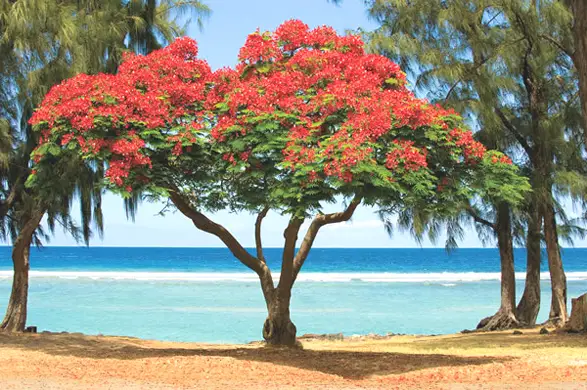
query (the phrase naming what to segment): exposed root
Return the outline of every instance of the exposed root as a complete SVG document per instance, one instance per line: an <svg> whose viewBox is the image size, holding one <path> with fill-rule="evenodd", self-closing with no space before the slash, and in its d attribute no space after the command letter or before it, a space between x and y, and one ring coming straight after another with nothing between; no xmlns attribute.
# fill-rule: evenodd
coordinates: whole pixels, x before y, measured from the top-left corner
<svg viewBox="0 0 587 390"><path fill-rule="evenodd" d="M484 331L492 331L505 330L519 328L523 325L518 321L513 313L500 310L495 315L482 319L477 326L477 330Z"/></svg>

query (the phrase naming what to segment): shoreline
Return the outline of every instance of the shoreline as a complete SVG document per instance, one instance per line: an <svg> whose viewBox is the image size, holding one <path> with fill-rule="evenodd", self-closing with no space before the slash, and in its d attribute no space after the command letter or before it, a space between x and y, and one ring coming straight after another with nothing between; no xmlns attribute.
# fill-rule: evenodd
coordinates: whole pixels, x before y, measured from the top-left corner
<svg viewBox="0 0 587 390"><path fill-rule="evenodd" d="M587 387L587 337L582 334L542 334L536 329L521 329L522 334L514 335L512 331L421 336L396 335L329 340L313 337L301 338L303 349L265 347L260 344L224 344L167 342L119 336L88 336L77 333L0 334L0 384L3 389L132 389L155 389L159 390L203 388L217 389L234 388L248 389L275 388L295 389L310 388L328 389L341 388L430 388L437 389L487 388L570 389Z"/></svg>

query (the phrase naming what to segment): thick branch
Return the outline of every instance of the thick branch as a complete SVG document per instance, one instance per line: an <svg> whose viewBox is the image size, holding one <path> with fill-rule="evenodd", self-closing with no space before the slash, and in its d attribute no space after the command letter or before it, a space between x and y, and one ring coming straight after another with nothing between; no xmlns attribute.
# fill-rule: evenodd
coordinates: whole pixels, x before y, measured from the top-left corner
<svg viewBox="0 0 587 390"><path fill-rule="evenodd" d="M517 140L526 152L530 159L532 156L532 149L525 138L517 131L513 125L505 115L503 111L499 107L495 107L495 111L503 124Z"/></svg>
<svg viewBox="0 0 587 390"><path fill-rule="evenodd" d="M15 251L22 250L31 243L31 238L38 227L46 211L44 207L40 207L34 209L31 213L28 220L27 219L25 223L20 230L17 238L13 244L13 252Z"/></svg>
<svg viewBox="0 0 587 390"><path fill-rule="evenodd" d="M278 291L282 294L288 296L294 281L294 272L293 274L295 249L299 231L304 219L292 216L288 225L284 232L285 243L283 252L280 278L278 286Z"/></svg>
<svg viewBox="0 0 587 390"><path fill-rule="evenodd" d="M320 228L325 225L348 221L352 216L358 206L361 202L361 197L357 196L352 200L347 209L341 212L316 216L309 227L297 253L294 259L293 272L293 278L292 285L295 280L303 265L308 255L317 234Z"/></svg>
<svg viewBox="0 0 587 390"><path fill-rule="evenodd" d="M465 209L469 215L473 218L475 222L482 224L492 229L492 230L496 230L496 225L483 218L479 215L475 209L469 205L468 204L465 208Z"/></svg>
<svg viewBox="0 0 587 390"><path fill-rule="evenodd" d="M191 206L179 193L178 189L171 189L169 192L171 200L181 213L188 217L198 229L217 236L227 247L237 259L246 266L257 273L260 277L265 275L269 270L265 264L245 250L244 248L228 230L221 225L214 222L201 213L191 207Z"/></svg>
<svg viewBox="0 0 587 390"><path fill-rule="evenodd" d="M261 225L263 220L269 211L269 207L265 207L258 215L256 220L255 227L255 235L256 249L257 257L261 262L266 263L263 253L262 243L261 236Z"/></svg>
<svg viewBox="0 0 587 390"><path fill-rule="evenodd" d="M17 193L20 187L21 181L19 178L14 185L13 185L9 194L4 200L5 201L0 201L0 216L2 216L6 215L12 206L15 201L16 201Z"/></svg>

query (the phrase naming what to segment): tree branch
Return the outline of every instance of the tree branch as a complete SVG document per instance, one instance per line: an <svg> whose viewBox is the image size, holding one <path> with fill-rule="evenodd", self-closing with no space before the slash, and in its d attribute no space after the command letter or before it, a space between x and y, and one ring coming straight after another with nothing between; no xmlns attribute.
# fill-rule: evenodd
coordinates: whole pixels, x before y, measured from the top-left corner
<svg viewBox="0 0 587 390"><path fill-rule="evenodd" d="M463 80L459 78L450 88L446 95L444 99L444 104L446 104L450 96L453 91L462 81Z"/></svg>
<svg viewBox="0 0 587 390"><path fill-rule="evenodd" d="M31 239L35 231L39 226L47 210L43 207L35 207L26 221L19 231L16 239L13 243L13 255L17 251L23 250L31 244Z"/></svg>
<svg viewBox="0 0 587 390"><path fill-rule="evenodd" d="M282 259L282 263L279 283L277 287L280 294L287 296L290 292L294 279L294 262L295 248L300 228L305 219L292 216L287 227L284 232L285 241Z"/></svg>
<svg viewBox="0 0 587 390"><path fill-rule="evenodd" d="M552 37L548 35L544 34L540 34L539 37L542 38L546 40L555 46L564 53L573 59L574 53L572 52L567 48L566 48Z"/></svg>
<svg viewBox="0 0 587 390"><path fill-rule="evenodd" d="M505 115L499 107L495 107L495 111L498 116L503 124L510 133L515 137L518 142L526 152L530 159L532 157L532 149L525 138L517 131L509 119Z"/></svg>
<svg viewBox="0 0 587 390"><path fill-rule="evenodd" d="M471 205L467 205L465 208L466 212L473 218L475 222L482 224L486 226L487 226L493 230L496 230L496 225L481 217L477 212Z"/></svg>
<svg viewBox="0 0 587 390"><path fill-rule="evenodd" d="M237 259L246 266L257 273L260 277L265 276L269 270L263 262L253 256L248 252L244 248L228 230L221 225L214 222L201 213L196 210L180 195L180 191L176 188L169 189L170 199L182 214L189 218L198 229L214 235L220 239Z"/></svg>
<svg viewBox="0 0 587 390"><path fill-rule="evenodd" d="M261 227L262 221L265 217L269 211L269 207L267 205L258 215L256 220L255 227L255 235L256 249L257 257L261 262L266 263L263 253L262 243L261 236Z"/></svg>
<svg viewBox="0 0 587 390"><path fill-rule="evenodd" d="M5 216L8 212L16 200L17 193L20 187L21 181L20 177L13 185L9 194L6 198L5 200L0 202L0 216Z"/></svg>
<svg viewBox="0 0 587 390"><path fill-rule="evenodd" d="M356 196L345 210L341 212L316 216L309 227L297 253L294 259L293 270L293 276L292 285L296 279L308 255L317 234L321 227L325 225L348 221L350 219L362 200L361 196Z"/></svg>

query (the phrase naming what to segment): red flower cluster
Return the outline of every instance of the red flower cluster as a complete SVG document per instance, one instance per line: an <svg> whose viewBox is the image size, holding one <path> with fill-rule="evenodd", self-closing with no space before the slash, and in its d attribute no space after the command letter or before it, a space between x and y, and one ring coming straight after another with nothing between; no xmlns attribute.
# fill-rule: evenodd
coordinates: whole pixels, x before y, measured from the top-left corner
<svg viewBox="0 0 587 390"><path fill-rule="evenodd" d="M249 36L239 58L241 62L234 71L224 69L212 76L216 87L224 92L216 103L224 103L228 109L218 114L218 122L211 134L217 142L230 145L232 140L240 138L247 140L248 135L259 131L259 117L285 130L288 140L283 155L295 170L297 166L311 164L328 176L337 176L347 181L352 180L354 167L365 162L375 163L373 144L385 149L384 144L389 145L384 163L390 171L400 166L410 172L427 167L427 145L416 145L417 134L431 128L443 133L446 139L449 127L445 118L456 114L417 98L405 86L406 78L399 66L382 56L364 53L362 40L357 36L339 36L331 27L319 27L313 30L299 20L284 22L273 34L257 32ZM456 142L468 161L482 157L485 149L473 139L471 132L462 130ZM413 132L402 131L400 136L398 130L406 128Z"/></svg>
<svg viewBox="0 0 587 390"><path fill-rule="evenodd" d="M192 133L196 127L192 125L184 126L201 115L201 106L206 97L206 84L211 74L208 64L204 61L197 59L197 46L194 40L187 38L180 38L164 49L156 51L147 56L126 55L117 75L102 74L91 76L81 74L51 89L43 103L30 120L32 124L45 124L41 137L41 143L49 142L52 137L60 137L59 144L63 146L76 141L83 153L94 155L104 151L111 164L106 174L116 186L123 186L131 171L136 168L150 165L150 159L145 153L145 141L141 137L144 130L156 129L167 136L168 141L175 144L174 153L181 154L182 144L196 142ZM99 129L110 129L105 133Z"/></svg>
<svg viewBox="0 0 587 390"><path fill-rule="evenodd" d="M387 154L386 159L386 167L392 170L401 165L407 170L415 171L416 170L427 167L427 163L426 159L427 153L426 149L420 149L414 146L414 141L397 140L392 143L397 147Z"/></svg>
<svg viewBox="0 0 587 390"><path fill-rule="evenodd" d="M469 162L475 162L480 160L484 155L487 149L479 142L474 140L472 132L470 131L459 128L455 128L449 132L448 140L453 142L462 149L465 160Z"/></svg>
<svg viewBox="0 0 587 390"><path fill-rule="evenodd" d="M271 156L273 164L286 166L297 172L303 167L309 172L306 183L335 176L349 183L358 172L371 172L366 165L388 168L389 177L429 168L429 158L439 150L459 150L468 164L485 156L485 148L473 139L472 132L449 125L454 113L417 98L406 87L406 77L397 64L382 56L365 53L359 36L340 36L332 28L324 26L312 29L298 20L284 22L274 33L257 31L249 36L239 54L240 63L233 69L225 68L212 72L206 62L198 59L196 42L188 38L178 39L167 47L145 56L126 55L117 75L79 75L52 89L30 121L41 130L41 142L70 147L74 143L84 154L108 161L110 165L106 175L114 185L124 188L136 181L145 180L145 170L151 167L151 153L168 153L169 159L180 155L197 142L206 143L225 161L236 166L239 161L259 167L259 161ZM510 163L508 157L497 157L495 162ZM37 152L35 162L43 159ZM275 149L268 153L267 144Z"/></svg>
<svg viewBox="0 0 587 390"><path fill-rule="evenodd" d="M508 164L512 164L512 161L508 156L504 155L499 156L493 155L491 158L492 163L497 164L497 163Z"/></svg>

